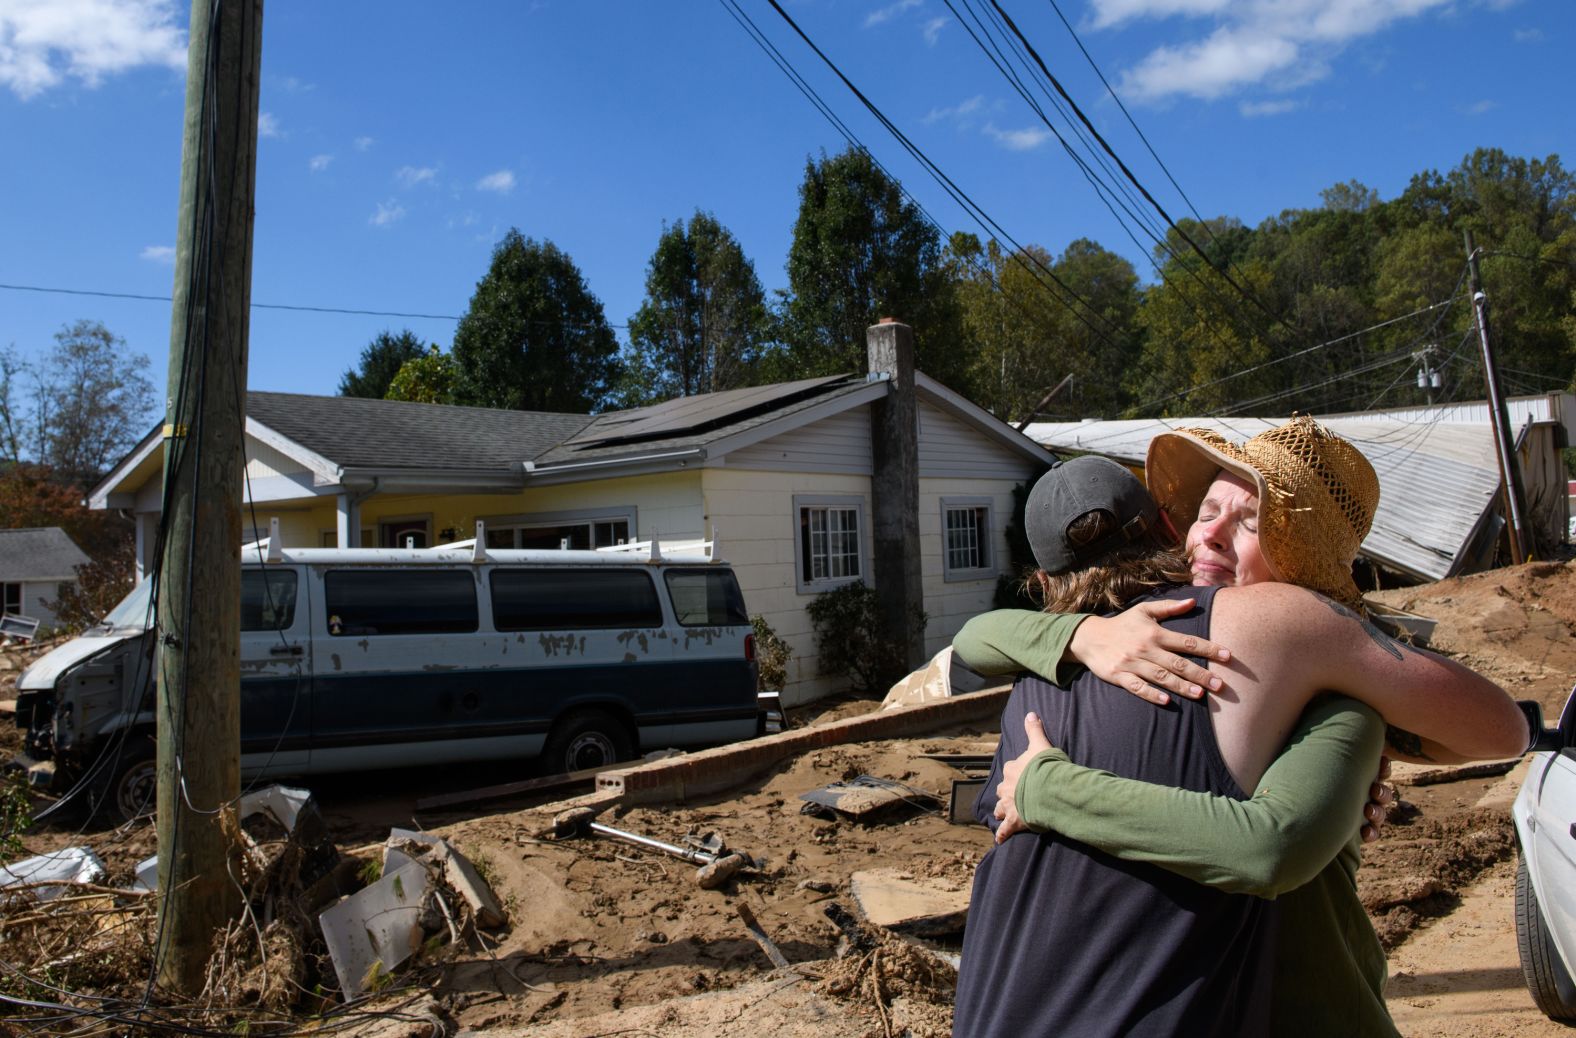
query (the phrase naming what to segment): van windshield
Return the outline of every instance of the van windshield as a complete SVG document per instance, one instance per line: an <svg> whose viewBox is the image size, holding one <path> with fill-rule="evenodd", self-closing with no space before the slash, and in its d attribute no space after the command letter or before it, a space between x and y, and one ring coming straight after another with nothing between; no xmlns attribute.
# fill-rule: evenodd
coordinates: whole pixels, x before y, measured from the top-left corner
<svg viewBox="0 0 1576 1038"><path fill-rule="evenodd" d="M105 616L100 625L111 629L126 628L147 629L153 625L150 604L152 589L152 579L150 575L140 580L130 593Z"/></svg>

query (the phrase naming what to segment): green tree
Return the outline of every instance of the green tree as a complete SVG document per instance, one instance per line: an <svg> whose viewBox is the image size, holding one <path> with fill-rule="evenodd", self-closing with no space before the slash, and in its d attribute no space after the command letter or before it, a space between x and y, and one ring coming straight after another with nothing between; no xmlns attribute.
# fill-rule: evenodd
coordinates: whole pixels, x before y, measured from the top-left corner
<svg viewBox="0 0 1576 1038"><path fill-rule="evenodd" d="M357 368L348 370L342 375L338 389L340 396L380 399L385 397L395 376L406 362L424 356L427 349L417 336L409 330L403 330L396 334L386 330L381 332L363 349Z"/></svg>
<svg viewBox="0 0 1576 1038"><path fill-rule="evenodd" d="M453 404L454 398L455 370L452 357L442 352L436 345L432 345L428 353L405 361L392 381L384 399L424 403Z"/></svg>
<svg viewBox="0 0 1576 1038"><path fill-rule="evenodd" d="M457 328L452 351L455 370L455 403L499 408L584 414L606 403L618 377L617 343L599 300L590 291L572 259L550 242L525 238L512 228L494 249L489 271L477 284L468 309Z"/></svg>
<svg viewBox="0 0 1576 1038"><path fill-rule="evenodd" d="M733 235L711 215L698 210L687 223L682 219L664 228L646 271L646 297L629 326L630 342L625 361L620 404L630 408L676 397L724 390L754 384L760 358L770 339L770 316L758 277Z"/></svg>
<svg viewBox="0 0 1576 1038"><path fill-rule="evenodd" d="M807 163L787 266L789 290L783 306L785 349L780 376L793 378L866 370L866 329L883 316L895 317L914 327L917 367L954 388L965 391L967 359L959 347L961 325L953 288L942 254L938 232L864 150L851 149L836 156Z"/></svg>

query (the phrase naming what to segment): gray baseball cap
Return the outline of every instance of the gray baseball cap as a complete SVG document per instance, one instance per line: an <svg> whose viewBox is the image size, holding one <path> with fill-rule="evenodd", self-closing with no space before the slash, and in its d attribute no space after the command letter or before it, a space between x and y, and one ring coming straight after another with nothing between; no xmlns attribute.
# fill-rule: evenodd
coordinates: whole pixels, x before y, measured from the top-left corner
<svg viewBox="0 0 1576 1038"><path fill-rule="evenodd" d="M1035 483L1025 506L1025 530L1038 567L1052 574L1088 565L1117 548L1142 536L1157 521L1158 511L1154 501L1140 480L1123 466L1107 458L1089 455L1058 463ZM1110 513L1117 521L1118 531L1093 543L1075 545L1067 539L1067 529L1078 519L1095 510Z"/></svg>

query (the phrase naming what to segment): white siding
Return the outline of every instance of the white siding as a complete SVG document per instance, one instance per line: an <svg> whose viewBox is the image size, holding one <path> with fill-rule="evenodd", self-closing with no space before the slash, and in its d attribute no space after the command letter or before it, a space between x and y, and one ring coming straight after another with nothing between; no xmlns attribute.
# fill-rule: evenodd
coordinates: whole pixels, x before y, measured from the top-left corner
<svg viewBox="0 0 1576 1038"><path fill-rule="evenodd" d="M704 487L707 515L718 526L722 557L731 563L738 577L749 613L762 615L778 635L787 640L794 650L783 695L785 705L798 705L846 687L846 680L819 676L812 628L805 610L813 596L796 591L794 541L797 532L792 500L795 494L860 496L866 502L865 516L871 515L870 480L865 476L747 471L731 467L705 469ZM870 530L861 531L868 551Z"/></svg>
<svg viewBox="0 0 1576 1038"><path fill-rule="evenodd" d="M1021 481L1035 473L1035 462L924 400L920 400L918 407L919 441L918 456L920 477L999 478Z"/></svg>
<svg viewBox="0 0 1576 1038"><path fill-rule="evenodd" d="M928 656L948 645L967 619L992 608L997 576L974 580L947 582L944 578L944 545L941 515L941 498L982 497L991 499L991 564L995 573L1016 577L1009 558L1005 530L1013 515L1013 488L1020 480L921 478L919 509L921 572L924 594L923 605L928 617L925 647Z"/></svg>
<svg viewBox="0 0 1576 1038"><path fill-rule="evenodd" d="M725 461L726 466L754 470L837 473L869 476L873 468L871 449L870 411L867 405L833 415L793 431L729 453Z"/></svg>
<svg viewBox="0 0 1576 1038"><path fill-rule="evenodd" d="M305 466L275 449L247 435L245 443L247 461L246 475L254 479L278 476L308 474L309 470Z"/></svg>

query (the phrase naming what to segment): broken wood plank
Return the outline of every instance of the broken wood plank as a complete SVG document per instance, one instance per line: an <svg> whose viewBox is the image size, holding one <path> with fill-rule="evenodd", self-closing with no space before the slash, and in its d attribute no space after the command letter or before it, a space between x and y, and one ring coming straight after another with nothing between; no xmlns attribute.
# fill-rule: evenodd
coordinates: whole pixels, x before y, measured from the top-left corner
<svg viewBox="0 0 1576 1038"><path fill-rule="evenodd" d="M945 882L917 879L911 874L895 867L854 872L850 878L850 891L866 921L897 933L918 937L944 937L962 932L968 913L970 892Z"/></svg>
<svg viewBox="0 0 1576 1038"><path fill-rule="evenodd" d="M1454 765L1426 765L1398 762L1392 765L1391 782L1405 786L1421 786L1503 775L1513 769L1521 758Z"/></svg>
<svg viewBox="0 0 1576 1038"><path fill-rule="evenodd" d="M592 787L598 774L608 769L604 766L495 785L471 790L439 794L418 799L414 810L422 811L462 804L472 804L529 792L547 792L570 788L582 784Z"/></svg>
<svg viewBox="0 0 1576 1038"><path fill-rule="evenodd" d="M737 914L752 937L776 968L788 968L791 964L766 933L749 906L741 901L737 906Z"/></svg>

